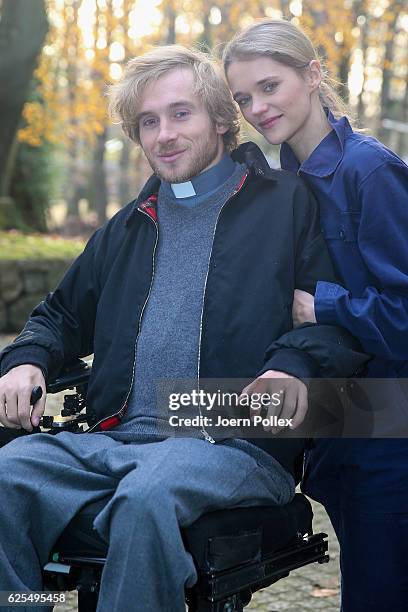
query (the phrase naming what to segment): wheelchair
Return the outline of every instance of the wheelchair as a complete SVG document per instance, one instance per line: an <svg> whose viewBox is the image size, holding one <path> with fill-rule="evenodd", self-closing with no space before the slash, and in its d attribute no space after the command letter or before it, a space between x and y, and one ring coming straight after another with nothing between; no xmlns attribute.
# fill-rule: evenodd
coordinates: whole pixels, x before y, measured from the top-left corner
<svg viewBox="0 0 408 612"><path fill-rule="evenodd" d="M241 612L249 603L253 593L274 583L298 568L316 562L321 564L329 561L327 535L323 533L313 534L312 527L313 512L310 503L304 495L297 493L292 501L284 506L264 506L213 511L203 515L194 523L183 530L183 540L196 565L198 580L194 587L186 590L185 597L189 612ZM43 569L44 587L52 591L78 590L78 612L92 612L96 611L101 576L107 553L107 545L93 528L93 521L108 499L92 503L85 507L73 518L55 545L48 564ZM83 361L78 360L55 379L47 384L47 393L56 393L70 389L75 392L64 396L64 405L60 417L44 416L41 423L42 428L52 434L64 430L80 434L86 419L86 392L91 367ZM0 446L25 432L0 428ZM297 473L298 482L301 474Z"/></svg>

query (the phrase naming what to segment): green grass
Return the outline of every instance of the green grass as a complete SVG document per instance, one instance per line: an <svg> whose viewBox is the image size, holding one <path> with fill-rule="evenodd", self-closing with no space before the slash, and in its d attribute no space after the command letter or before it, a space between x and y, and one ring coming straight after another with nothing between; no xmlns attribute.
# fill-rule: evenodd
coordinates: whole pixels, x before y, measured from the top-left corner
<svg viewBox="0 0 408 612"><path fill-rule="evenodd" d="M65 239L58 236L34 234L24 234L13 230L8 232L0 231L0 260L20 260L51 259L73 259L81 253L85 245L85 241L75 239Z"/></svg>

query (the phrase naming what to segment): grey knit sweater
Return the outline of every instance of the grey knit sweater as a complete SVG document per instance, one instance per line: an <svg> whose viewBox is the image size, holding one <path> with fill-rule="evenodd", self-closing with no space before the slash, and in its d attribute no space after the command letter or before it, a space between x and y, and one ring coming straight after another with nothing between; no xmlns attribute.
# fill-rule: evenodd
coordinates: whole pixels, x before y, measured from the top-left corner
<svg viewBox="0 0 408 612"><path fill-rule="evenodd" d="M184 205L174 195L168 183L163 183L159 191L158 208L159 239L156 252L154 277L149 298L143 315L140 333L137 341L134 383L128 405L128 409L122 424L112 432L124 438L125 434L168 435L173 432L168 423L168 413L157 409L157 385L162 381L172 379L198 379L198 350L205 284L216 221L222 207L236 187L244 172L243 167L237 163L231 176L207 197L196 198L199 204L194 206L194 198L188 198L188 206Z"/></svg>

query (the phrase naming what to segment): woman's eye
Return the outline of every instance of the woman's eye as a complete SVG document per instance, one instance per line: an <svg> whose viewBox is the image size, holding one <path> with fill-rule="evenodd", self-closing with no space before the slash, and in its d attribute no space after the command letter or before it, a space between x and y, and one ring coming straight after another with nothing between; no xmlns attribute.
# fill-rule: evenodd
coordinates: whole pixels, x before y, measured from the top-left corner
<svg viewBox="0 0 408 612"><path fill-rule="evenodd" d="M248 105L250 99L248 95L247 97L244 97L237 100L237 103L240 108L242 108Z"/></svg>
<svg viewBox="0 0 408 612"><path fill-rule="evenodd" d="M175 116L177 119L181 119L185 118L189 115L189 111L178 111L175 115Z"/></svg>
<svg viewBox="0 0 408 612"><path fill-rule="evenodd" d="M278 85L278 83L274 82L269 82L271 83L266 83L264 86L264 91L268 93L274 91Z"/></svg>

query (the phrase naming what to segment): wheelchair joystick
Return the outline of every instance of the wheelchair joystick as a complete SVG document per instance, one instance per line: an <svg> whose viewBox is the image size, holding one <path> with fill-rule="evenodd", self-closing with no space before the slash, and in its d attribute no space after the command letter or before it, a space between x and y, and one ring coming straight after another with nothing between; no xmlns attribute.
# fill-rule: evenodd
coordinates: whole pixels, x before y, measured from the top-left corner
<svg viewBox="0 0 408 612"><path fill-rule="evenodd" d="M30 405L34 406L41 398L43 393L42 388L39 386L34 386L31 393L30 398Z"/></svg>

